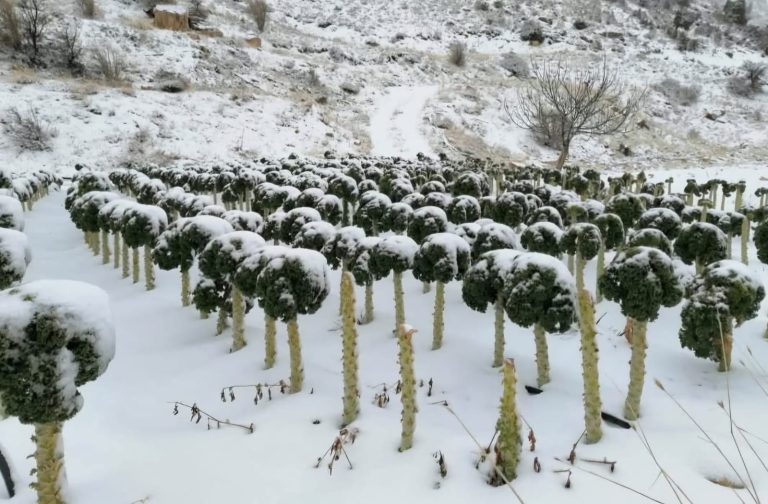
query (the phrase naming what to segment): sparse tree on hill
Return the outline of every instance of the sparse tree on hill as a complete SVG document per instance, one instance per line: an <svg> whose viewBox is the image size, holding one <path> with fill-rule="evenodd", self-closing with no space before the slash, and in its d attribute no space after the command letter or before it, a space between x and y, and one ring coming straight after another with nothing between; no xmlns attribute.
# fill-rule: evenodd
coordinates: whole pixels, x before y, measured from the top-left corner
<svg viewBox="0 0 768 504"><path fill-rule="evenodd" d="M560 170L566 162L574 138L581 135L590 136L607 135L625 132L633 125L633 120L641 108L645 97L645 89L632 90L620 79L618 70L609 68L606 60L598 68L578 69L562 61L549 60L541 64L534 64L531 69L531 85L521 93L516 104L510 108L505 105L510 118L516 126L532 131L534 135L550 139L561 152L556 164L556 169Z"/></svg>

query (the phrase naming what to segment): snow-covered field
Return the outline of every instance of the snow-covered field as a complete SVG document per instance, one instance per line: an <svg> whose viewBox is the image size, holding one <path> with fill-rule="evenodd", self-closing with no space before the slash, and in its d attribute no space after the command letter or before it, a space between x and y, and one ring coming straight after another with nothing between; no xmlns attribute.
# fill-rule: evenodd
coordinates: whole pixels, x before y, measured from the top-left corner
<svg viewBox="0 0 768 504"><path fill-rule="evenodd" d="M258 307L247 316L247 348L231 355L229 331L215 338L213 319L202 321L195 310L180 308L178 272L159 272L158 288L150 292L119 278L119 273L90 254L63 207L63 194L53 193L28 213L26 229L35 256L25 279L74 279L93 283L109 292L117 330L117 355L104 377L83 388L85 407L63 430L71 502L256 502L351 502L432 501L465 502L471 499L502 503L514 498L507 487L489 488L484 470L474 468L480 451L458 421L438 402L446 401L482 445L489 443L494 430L501 387L499 371L492 369L492 314L479 314L462 305L459 282L448 284L445 345L440 351L429 351L433 295L422 293L420 283L409 277L405 285L407 321L419 330L415 340L417 377L435 384L430 398L426 386L419 389L415 448L398 454L400 402L392 387L397 379L397 346L391 330L393 325L391 280L375 283L376 322L359 327L362 412L354 427L360 430L356 443L346 447L355 469L349 471L342 458L332 474L312 467L337 435L341 410L341 348L336 289L318 314L299 318L305 356L306 390L294 396L276 394L254 406L252 390L237 390L235 402L220 402L220 391L228 385L277 382L288 374L284 328L279 329L278 366L263 371L263 319ZM750 432L749 438L763 461L767 455L764 394L768 348L762 336L767 320L764 306L760 316L736 329L733 373L717 373L714 363L697 359L678 344L679 308L667 309L649 328L648 379L639 423L659 464L694 502L737 502L733 491L710 483L707 478L734 477L722 458L675 405L650 382L658 378L733 460L737 456L729 433L730 421L717 402L731 400L735 423ZM515 359L520 380L519 409L536 434L536 452L524 451L519 474L513 485L525 502L643 502L647 499L581 470L588 470L634 488L662 502L673 502L673 495L636 431L606 427L604 440L595 445L579 445L570 489L565 489L565 460L583 428L578 332L549 336L553 378L542 395L526 395L521 385L536 383L532 332L508 324L506 356ZM604 300L598 307L601 391L605 410L620 415L627 382L629 347L620 333L625 322L616 305ZM33 451L30 428L10 419L0 423L0 439L16 470L20 492L13 502L34 502L34 493L26 488L32 463L24 457ZM195 403L217 418L255 427L252 434L235 427L207 430L205 421L190 424L187 410L172 416L172 401ZM753 454L744 454L759 493L768 488L768 475ZM762 185L759 168L730 168L726 176L748 180L751 187ZM388 384L391 401L384 409L372 404L383 383ZM449 476L440 479L433 454L439 451L445 456ZM616 460L615 472L583 459ZM768 274L751 252L751 267L766 281ZM675 173L677 185L689 174L716 175L697 171ZM588 268L587 285L594 285L594 269ZM533 471L534 456L542 465L540 474Z"/></svg>

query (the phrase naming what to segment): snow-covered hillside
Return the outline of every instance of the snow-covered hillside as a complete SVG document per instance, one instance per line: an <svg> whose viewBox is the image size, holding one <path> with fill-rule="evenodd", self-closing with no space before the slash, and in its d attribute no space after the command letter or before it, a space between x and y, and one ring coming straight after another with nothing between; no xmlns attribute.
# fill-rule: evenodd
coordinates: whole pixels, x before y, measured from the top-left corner
<svg viewBox="0 0 768 504"><path fill-rule="evenodd" d="M682 43L666 33L674 18L674 6L661 10L653 0L635 3L542 1L538 2L469 2L446 0L419 3L285 0L272 5L266 30L260 34L242 2L211 0L204 3L210 12L204 31L181 33L153 28L139 1L97 0L97 17L80 21L75 1L48 2L56 14L44 46L43 67L29 68L24 57L7 50L0 60L0 105L7 123L7 108L16 107L22 114L33 109L53 134L48 152L22 151L7 137L0 141L1 151L19 167L44 167L67 171L75 164L109 167L132 161L166 162L179 159L196 161L281 155L285 150L318 157L327 150L358 153L377 152L370 132L388 112L390 87L415 108L407 120L426 130L430 151L537 163L550 161L557 156L510 122L502 107L525 82L502 68L505 55L514 51L524 63L556 58L580 65L596 65L603 58L636 86L649 86L650 94L644 113L646 127L615 138L580 139L573 148L573 162L610 168L706 165L758 160L766 156L766 94L744 99L727 92L727 81L744 62L764 59L741 29L713 19L720 9L707 2L693 2L694 22L684 36L695 41L695 50L679 51ZM81 23L83 76L74 77L62 67L59 38L67 24ZM97 48L112 48L127 64L123 81L109 86L100 77L94 56ZM698 89L696 102L684 105L660 83L667 78ZM448 46L455 41L467 44L467 64L461 69L448 62ZM545 43L534 47L520 38L532 26L541 31ZM181 80L188 90L175 95L157 90L170 79ZM426 85L437 89L426 101L420 94ZM261 48L246 43L258 35ZM632 150L629 156L618 153L622 145ZM760 13L759 0L752 10Z"/></svg>

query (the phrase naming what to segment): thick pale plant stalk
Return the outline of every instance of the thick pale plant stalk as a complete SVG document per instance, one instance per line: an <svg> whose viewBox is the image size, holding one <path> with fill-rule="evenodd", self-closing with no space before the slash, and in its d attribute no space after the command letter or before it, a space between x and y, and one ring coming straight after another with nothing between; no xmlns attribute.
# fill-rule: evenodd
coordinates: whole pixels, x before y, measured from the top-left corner
<svg viewBox="0 0 768 504"><path fill-rule="evenodd" d="M34 439L36 446L34 456L36 463L36 474L37 480L33 485L37 493L37 504L65 504L61 495L62 487L65 482L65 476L63 456L61 449L61 423L45 423L43 424L35 424L35 432Z"/></svg>
<svg viewBox="0 0 768 504"><path fill-rule="evenodd" d="M226 330L227 326L228 315L224 307L219 307L218 312L216 328L216 336L220 335Z"/></svg>
<svg viewBox="0 0 768 504"><path fill-rule="evenodd" d="M601 290L599 284L600 278L603 276L605 268L605 246L603 241L601 240L599 251L598 250L597 263L596 286L595 285L596 298L596 302L600 303L603 299Z"/></svg>
<svg viewBox="0 0 768 504"><path fill-rule="evenodd" d="M431 282L422 282L422 293L426 294L427 293L431 292Z"/></svg>
<svg viewBox="0 0 768 504"><path fill-rule="evenodd" d="M570 254L567 254L567 265L568 269L571 274L574 274L574 256Z"/></svg>
<svg viewBox="0 0 768 504"><path fill-rule="evenodd" d="M201 320L205 320L209 319L210 315L210 313L206 311L200 310L199 312Z"/></svg>
<svg viewBox="0 0 768 504"><path fill-rule="evenodd" d="M644 385L645 369L645 361L647 345L647 321L637 320L633 320L632 353L630 363L630 378L627 397L625 402L624 417L629 420L636 420L640 415L640 411L641 397Z"/></svg>
<svg viewBox="0 0 768 504"><path fill-rule="evenodd" d="M237 351L246 346L244 322L245 314L245 301L241 292L238 288L234 287L232 289L232 307L233 329L233 339L232 352Z"/></svg>
<svg viewBox="0 0 768 504"><path fill-rule="evenodd" d="M140 282L140 254L138 248L132 248L132 281L134 284Z"/></svg>
<svg viewBox="0 0 768 504"><path fill-rule="evenodd" d="M122 252L121 256L122 268L122 278L128 278L130 274L129 249L127 244L123 238L122 245Z"/></svg>
<svg viewBox="0 0 768 504"><path fill-rule="evenodd" d="M144 264L145 282L145 286L147 291L153 290L155 287L155 281L154 266L152 258L152 248L148 245L144 245Z"/></svg>
<svg viewBox="0 0 768 504"><path fill-rule="evenodd" d="M500 415L497 422L498 438L496 445L496 466L509 482L517 477L517 467L519 463L522 443L520 423L516 408L516 388L517 382L514 364L511 359L506 359L502 369L503 381L503 391L500 406Z"/></svg>
<svg viewBox="0 0 768 504"><path fill-rule="evenodd" d="M438 281L436 284L435 300L433 318L433 335L432 350L436 350L441 348L444 334L444 316L445 294L445 283Z"/></svg>
<svg viewBox="0 0 768 504"><path fill-rule="evenodd" d="M537 376L537 382L538 386L542 386L550 382L550 370L548 356L548 345L546 337L546 330L538 323L534 325L534 332L536 352Z"/></svg>
<svg viewBox="0 0 768 504"><path fill-rule="evenodd" d="M727 256L725 256L729 259L732 259L732 245L733 237L732 233L728 233L727 236L726 252Z"/></svg>
<svg viewBox="0 0 768 504"><path fill-rule="evenodd" d="M368 324L374 320L373 287L372 289L373 283L365 284L364 307L363 324Z"/></svg>
<svg viewBox="0 0 768 504"><path fill-rule="evenodd" d="M741 236L741 262L747 266L749 262L748 257L748 245L751 227L749 218L745 217L742 223Z"/></svg>
<svg viewBox="0 0 768 504"><path fill-rule="evenodd" d="M504 303L500 293L495 303L494 309L495 313L494 332L494 350L493 367L500 367L503 363L503 358L505 342L504 331L505 314L504 309Z"/></svg>
<svg viewBox="0 0 768 504"><path fill-rule="evenodd" d="M120 247L121 237L119 231L115 231L113 235L113 265L115 269L118 269L120 265Z"/></svg>
<svg viewBox="0 0 768 504"><path fill-rule="evenodd" d="M601 402L599 386L598 359L598 350L596 340L597 331L595 322L593 301L588 291L582 289L578 291L579 319L581 337L582 369L584 388L585 427L586 431L585 439L587 443L596 443L602 438L601 421Z"/></svg>
<svg viewBox="0 0 768 504"><path fill-rule="evenodd" d="M296 317L288 322L287 326L288 332L288 338L290 357L290 384L289 389L291 393L295 393L301 391L303 384L303 368L298 326Z"/></svg>
<svg viewBox="0 0 768 504"><path fill-rule="evenodd" d="M402 280L402 272L393 272L394 291L395 309L395 337L397 337L398 333L405 322L404 300L404 296Z"/></svg>
<svg viewBox="0 0 768 504"><path fill-rule="evenodd" d="M265 314L265 368L268 369L272 368L275 364L277 351L276 348L276 320Z"/></svg>
<svg viewBox="0 0 768 504"><path fill-rule="evenodd" d="M733 343L732 330L733 322L731 317L729 317L724 324L722 324L720 328L721 334L721 342L720 340L721 351L718 366L718 371L723 372L729 371L731 367L731 358Z"/></svg>
<svg viewBox="0 0 768 504"><path fill-rule="evenodd" d="M398 335L401 391L402 414L401 421L402 425L401 440L399 451L404 451L412 448L417 408L416 399L416 383L413 360L414 362L412 339L415 329L408 330L402 325L397 331Z"/></svg>
<svg viewBox="0 0 768 504"><path fill-rule="evenodd" d="M181 269L181 302L183 307L186 307L190 305L190 273L188 269Z"/></svg>
<svg viewBox="0 0 768 504"><path fill-rule="evenodd" d="M102 265L103 264L105 265L110 263L110 258L109 239L108 232L102 229L100 232L101 236Z"/></svg>
<svg viewBox="0 0 768 504"><path fill-rule="evenodd" d="M342 424L346 426L355 420L359 413L359 387L358 374L357 335L355 308L355 294L354 279L351 273L345 272L342 277L342 292L341 292L343 308L342 320L343 324L342 339L342 355L344 388Z"/></svg>

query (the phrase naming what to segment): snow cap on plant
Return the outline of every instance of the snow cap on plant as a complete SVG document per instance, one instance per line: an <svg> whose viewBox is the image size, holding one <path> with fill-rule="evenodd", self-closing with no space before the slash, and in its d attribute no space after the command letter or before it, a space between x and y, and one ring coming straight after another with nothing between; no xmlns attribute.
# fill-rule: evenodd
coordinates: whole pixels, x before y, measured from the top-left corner
<svg viewBox="0 0 768 504"><path fill-rule="evenodd" d="M650 228L657 229L663 233L669 240L674 240L679 234L682 229L682 222L678 214L672 210L665 208L652 208L644 212L637 221L636 228Z"/></svg>
<svg viewBox="0 0 768 504"><path fill-rule="evenodd" d="M620 251L606 268L599 282L601 290L606 298L619 303L623 314L636 320L651 321L656 319L661 306L670 307L679 303L683 295L683 290L673 263L667 254L655 248L639 246Z"/></svg>
<svg viewBox="0 0 768 504"><path fill-rule="evenodd" d="M696 222L684 227L674 244L674 252L678 256L687 264L698 263L706 265L726 258L727 252L727 236L719 228L712 224L699 222Z"/></svg>
<svg viewBox="0 0 768 504"><path fill-rule="evenodd" d="M424 206L414 211L414 213L408 227L408 236L418 243L420 243L428 236L435 233L442 233L448 230L448 221L445 211L437 207L431 206Z"/></svg>
<svg viewBox="0 0 768 504"><path fill-rule="evenodd" d="M484 253L491 250L502 249L520 249L520 243L517 236L511 228L503 224L495 223L488 223L481 227L472 246L472 253L473 257L478 257Z"/></svg>
<svg viewBox="0 0 768 504"><path fill-rule="evenodd" d="M521 236L521 244L527 251L541 253L556 257L560 256L561 250L560 242L563 236L563 231L556 225L550 222L536 222L524 230Z"/></svg>
<svg viewBox="0 0 768 504"><path fill-rule="evenodd" d="M524 327L529 327L534 324L539 324L548 332L564 332L570 328L577 315L575 280L562 262L551 256L538 253L529 252L521 254L515 258L512 268L506 278L502 292L508 317L515 323Z"/></svg>
<svg viewBox="0 0 768 504"><path fill-rule="evenodd" d="M77 388L100 376L107 368L115 353L114 333L108 297L101 289L85 283L61 280L43 280L29 283L0 292L0 392L6 412L26 424L58 423L70 419L83 407L83 398Z"/></svg>

